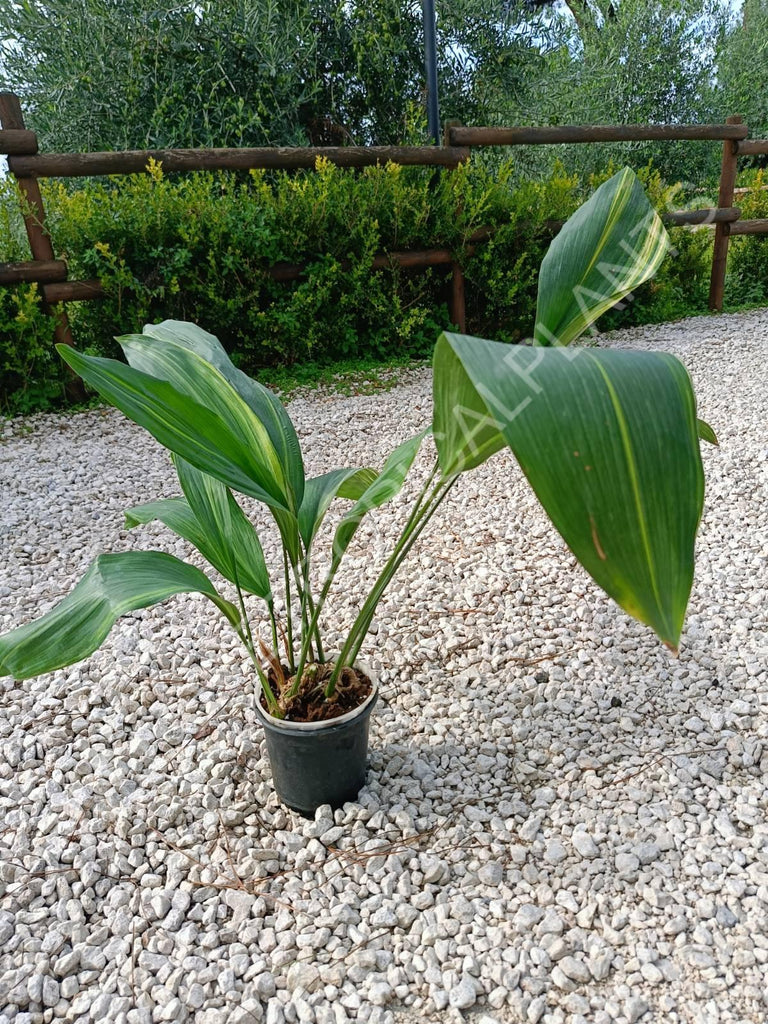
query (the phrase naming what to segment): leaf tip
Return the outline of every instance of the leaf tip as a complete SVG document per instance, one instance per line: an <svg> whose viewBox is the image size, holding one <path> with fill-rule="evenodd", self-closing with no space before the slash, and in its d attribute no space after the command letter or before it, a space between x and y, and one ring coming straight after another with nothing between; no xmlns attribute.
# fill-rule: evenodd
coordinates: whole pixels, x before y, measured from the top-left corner
<svg viewBox="0 0 768 1024"><path fill-rule="evenodd" d="M697 432L700 439L705 441L714 446L719 447L719 441L715 432L711 426L705 421L701 419L697 419Z"/></svg>

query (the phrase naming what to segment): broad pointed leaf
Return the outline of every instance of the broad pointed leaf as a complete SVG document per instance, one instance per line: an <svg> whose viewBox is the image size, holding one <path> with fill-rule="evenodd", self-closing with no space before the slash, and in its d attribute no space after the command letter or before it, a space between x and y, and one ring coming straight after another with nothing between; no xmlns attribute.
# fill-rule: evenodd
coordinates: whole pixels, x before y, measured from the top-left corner
<svg viewBox="0 0 768 1024"><path fill-rule="evenodd" d="M451 418L451 406L485 409L488 437L495 430L511 448L548 515L582 565L602 588L632 615L651 626L672 648L678 643L693 576L694 544L703 501L703 474L698 443L695 398L683 364L668 354L595 349L527 348L456 335L442 335L434 356L435 434L442 471L447 476L466 468L468 447Z"/></svg>
<svg viewBox="0 0 768 1024"><path fill-rule="evenodd" d="M0 637L0 676L11 675L18 679L25 679L79 662L97 650L118 618L128 612L155 604L179 593L200 592L209 598L236 628L240 621L239 613L233 605L222 598L206 575L200 570L168 554L151 551L101 555L92 563L84 577L66 597L50 611L34 622L24 625Z"/></svg>
<svg viewBox="0 0 768 1024"><path fill-rule="evenodd" d="M454 357L450 348L441 347L442 337L438 342L433 357L433 433L438 450L441 470L444 479L477 467L507 444L500 430L496 418L490 415L486 403L467 373L461 361Z"/></svg>
<svg viewBox="0 0 768 1024"><path fill-rule="evenodd" d="M283 405L275 394L234 366L224 348L216 337L194 324L180 321L168 320L158 324L145 325L143 333L154 338L171 341L196 353L214 366L246 402L267 430L295 495L295 502L297 509L302 501L304 485L304 467L298 438L294 427Z"/></svg>
<svg viewBox="0 0 768 1024"><path fill-rule="evenodd" d="M269 576L261 544L252 525L227 487L215 478L201 472L179 457L175 457L174 462L182 489L208 541L216 551L216 561L211 562L227 579L246 590L269 601L272 597Z"/></svg>
<svg viewBox="0 0 768 1024"><path fill-rule="evenodd" d="M91 386L132 420L149 431L163 446L234 489L265 502L276 512L289 511L280 489L265 471L263 460L253 450L250 439L235 431L217 413L170 384L116 360L88 356L67 345L58 345L57 349L64 360Z"/></svg>
<svg viewBox="0 0 768 1024"><path fill-rule="evenodd" d="M719 442L716 434L713 428L705 421L699 418L697 421L697 426L698 436L702 439L715 446L719 446Z"/></svg>
<svg viewBox="0 0 768 1024"><path fill-rule="evenodd" d="M133 368L170 383L176 390L215 412L225 423L233 437L250 450L252 462L258 467L258 484L282 505L297 511L296 498L289 484L282 464L268 431L260 419L216 367L194 351L174 341L154 338L148 335L128 335L119 339L127 360Z"/></svg>
<svg viewBox="0 0 768 1024"><path fill-rule="evenodd" d="M402 488L408 473L420 447L429 430L425 430L402 444L392 452L381 471L342 519L335 533L333 545L333 565L338 565L361 521L368 512L382 505L397 495Z"/></svg>
<svg viewBox="0 0 768 1024"><path fill-rule="evenodd" d="M210 544L186 498L181 496L168 499L162 499L141 504L125 511L125 527L129 529L157 521L162 523L180 537L190 542L212 565L217 552Z"/></svg>
<svg viewBox="0 0 768 1024"><path fill-rule="evenodd" d="M375 481L377 474L373 469L337 469L317 477L306 480L304 496L298 517L300 534L306 551L308 551L334 498L338 497L355 501L361 498L366 489Z"/></svg>
<svg viewBox="0 0 768 1024"><path fill-rule="evenodd" d="M230 529L232 536L230 544L226 546L217 532L205 529L193 511L186 497L179 497L146 503L125 511L126 526L130 528L155 521L161 522L179 536L190 542L225 578L267 601L271 599L271 588L262 549L254 530L231 494L227 491L230 514ZM236 580L232 552L234 545L238 548Z"/></svg>
<svg viewBox="0 0 768 1024"><path fill-rule="evenodd" d="M597 189L590 199L573 214L553 241L541 264L534 340L541 345L567 345L579 336L604 313L655 273L667 252L668 236L658 215L650 204L636 175L628 168L624 168Z"/></svg>

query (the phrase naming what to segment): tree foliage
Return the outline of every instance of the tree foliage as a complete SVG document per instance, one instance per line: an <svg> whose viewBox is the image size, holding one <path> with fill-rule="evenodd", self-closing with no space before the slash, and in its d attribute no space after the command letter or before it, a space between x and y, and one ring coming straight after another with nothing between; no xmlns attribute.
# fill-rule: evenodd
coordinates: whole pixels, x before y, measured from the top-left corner
<svg viewBox="0 0 768 1024"><path fill-rule="evenodd" d="M421 0L8 0L0 6L0 87L20 93L28 119L47 151L203 146L382 144L427 141ZM768 0L744 0L740 11L728 0L521 0L437 0L440 102L443 119L473 124L700 122L742 112L754 134L768 134ZM699 182L718 173L718 147L708 143L665 143L515 152L521 173L548 174L559 156L581 174L597 173L611 160L641 166L651 159L667 178Z"/></svg>
<svg viewBox="0 0 768 1024"><path fill-rule="evenodd" d="M748 123L753 137L768 137L768 2L764 0L745 0L740 16L723 29L719 44L718 63L719 110L725 114L740 113Z"/></svg>
<svg viewBox="0 0 768 1024"><path fill-rule="evenodd" d="M89 0L15 0L0 7L0 85L20 94L45 148L97 150L152 147L316 143L391 143L423 133L423 48L420 0ZM502 4L492 0L454 0L442 6L438 25L441 93L444 115L468 122L503 116L511 99L526 90L531 67L541 62L539 44L547 29L544 17L518 0Z"/></svg>
<svg viewBox="0 0 768 1024"><path fill-rule="evenodd" d="M255 0L192 3L185 0L20 0L0 8L4 87L19 93L45 148L93 150L199 145L240 145L303 141L295 114L315 95L317 87L312 71L316 50L311 14L303 0Z"/></svg>
<svg viewBox="0 0 768 1024"><path fill-rule="evenodd" d="M640 0L569 0L567 13L560 11L559 44L550 55L548 83L538 113L543 123L696 123L712 118L715 69L715 36L724 16L721 0L668 0L653 4ZM718 159L711 147L692 147L689 142L660 145L635 143L611 148L610 157L639 164L651 158L670 180L689 177L698 179L707 172L709 161ZM581 168L594 170L605 164L605 148L598 154L583 154Z"/></svg>

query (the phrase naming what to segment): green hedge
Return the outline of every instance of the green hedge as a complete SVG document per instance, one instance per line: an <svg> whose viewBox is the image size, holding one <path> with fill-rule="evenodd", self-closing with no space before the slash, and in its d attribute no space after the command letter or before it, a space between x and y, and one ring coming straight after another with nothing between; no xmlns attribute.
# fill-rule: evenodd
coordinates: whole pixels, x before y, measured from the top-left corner
<svg viewBox="0 0 768 1024"><path fill-rule="evenodd" d="M768 236L764 235L737 236L731 240L732 251L729 256L728 275L726 282L726 296L729 300L763 304L768 303ZM768 172L762 169L751 175L750 192L737 199L743 219L768 219Z"/></svg>
<svg viewBox="0 0 768 1024"><path fill-rule="evenodd" d="M38 286L33 284L10 288L0 287L0 413L5 409L17 413L25 413L48 407L60 399L62 375L58 365L60 361L53 348L54 320L41 312ZM27 238L22 229L17 192L7 180L0 180L0 261L30 260Z"/></svg>
<svg viewBox="0 0 768 1024"><path fill-rule="evenodd" d="M546 245L542 224L547 210L561 208L566 215L579 204L576 180L555 177L544 185L510 191L505 175L493 176L474 165L448 173L391 165L354 172L320 161L315 172L271 175L196 174L185 178L164 177L159 170L69 193L62 187L48 189L49 219L57 250L64 253L74 274L102 279L109 300L77 310L78 334L93 344L105 344L98 340L162 317L188 318L214 330L248 369L270 365L365 356L428 355L440 330L449 326L445 270L371 272L372 258L381 251L449 247L460 255L478 292L491 286L506 320L518 322L528 314L533 272ZM467 241L478 226L500 226L502 235L493 247L494 259L467 254ZM274 282L266 270L279 261L308 264L305 276L297 283ZM521 222L531 220L532 231L521 232Z"/></svg>
<svg viewBox="0 0 768 1024"><path fill-rule="evenodd" d="M450 173L389 165L355 172L320 161L314 173L196 174L164 177L158 165L148 174L81 183L76 189L56 182L44 183L44 199L55 252L68 260L71 279L100 277L106 292L105 300L70 304L68 310L78 345L91 351L115 354L114 335L139 330L144 323L165 318L189 319L216 333L247 370L344 359L429 356L439 331L450 326L446 271L371 270L371 258L380 251L446 247L454 250L466 270L468 332L514 342L532 332L538 266L552 236L550 221L564 220L612 169L583 183L559 166L547 181L518 183L511 162L491 171L476 162ZM61 393L61 374L50 348L52 324L41 314L37 292L33 287L0 290L0 410L13 413L51 406ZM677 252L625 311L608 314L607 325L664 320L705 307L711 245L711 234L677 229L672 236ZM5 223L0 259L28 258L12 185L4 183L0 211ZM275 283L266 270L278 261L308 264L304 277L295 283ZM640 175L659 209L672 202L673 194L650 169ZM490 241L470 249L468 239L482 225L496 229Z"/></svg>

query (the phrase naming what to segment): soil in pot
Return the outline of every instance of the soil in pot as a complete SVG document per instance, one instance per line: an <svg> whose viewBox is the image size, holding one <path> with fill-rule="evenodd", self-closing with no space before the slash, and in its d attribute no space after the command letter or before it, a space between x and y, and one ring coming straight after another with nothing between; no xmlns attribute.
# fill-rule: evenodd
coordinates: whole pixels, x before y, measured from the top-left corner
<svg viewBox="0 0 768 1024"><path fill-rule="evenodd" d="M346 667L339 674L334 693L331 698L326 698L324 691L333 670L333 663L308 665L304 672L302 681L297 693L284 708L284 722L315 722L332 720L348 713L363 704L374 689L371 680L362 670ZM289 690L293 682L287 666L280 666L280 673L275 665L270 665L267 676L270 687L276 699L280 702L281 693ZM265 697L261 692L260 699L262 708L268 713Z"/></svg>

